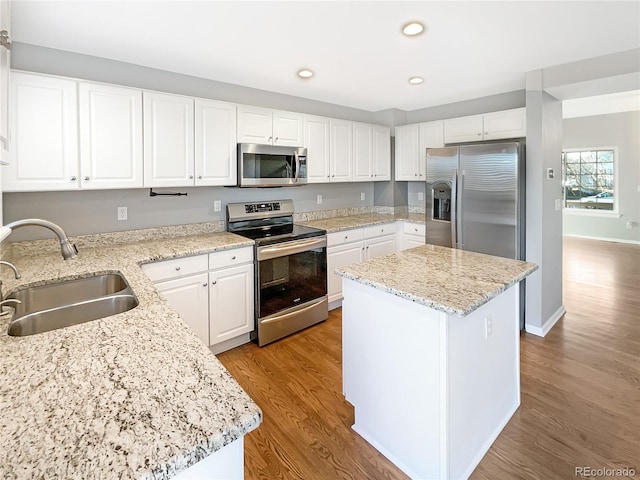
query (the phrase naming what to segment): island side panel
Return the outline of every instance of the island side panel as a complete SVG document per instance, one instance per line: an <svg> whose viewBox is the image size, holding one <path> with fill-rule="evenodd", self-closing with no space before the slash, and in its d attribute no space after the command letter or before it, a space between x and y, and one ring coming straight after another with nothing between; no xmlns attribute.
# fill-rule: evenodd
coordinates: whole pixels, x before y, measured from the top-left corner
<svg viewBox="0 0 640 480"><path fill-rule="evenodd" d="M440 458L446 454L442 449L441 414L443 410L441 390L441 355L445 355L442 343L446 314L344 278L343 283L343 389L346 399L355 407L355 423L352 428L412 478L441 478L444 466Z"/></svg>
<svg viewBox="0 0 640 480"><path fill-rule="evenodd" d="M465 317L448 317L448 373L449 397L448 414L449 428L448 432L449 472L450 478L468 478L481 460L520 404L518 285L512 287ZM486 319L491 316L491 333L487 333Z"/></svg>

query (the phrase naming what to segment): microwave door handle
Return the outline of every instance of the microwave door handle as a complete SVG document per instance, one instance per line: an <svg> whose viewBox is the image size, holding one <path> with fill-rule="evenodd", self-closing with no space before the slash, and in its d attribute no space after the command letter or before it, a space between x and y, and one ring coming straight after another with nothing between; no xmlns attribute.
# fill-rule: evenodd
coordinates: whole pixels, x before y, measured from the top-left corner
<svg viewBox="0 0 640 480"><path fill-rule="evenodd" d="M295 169L294 182L298 182L299 178L300 165L300 161L298 151L294 152L295 162Z"/></svg>

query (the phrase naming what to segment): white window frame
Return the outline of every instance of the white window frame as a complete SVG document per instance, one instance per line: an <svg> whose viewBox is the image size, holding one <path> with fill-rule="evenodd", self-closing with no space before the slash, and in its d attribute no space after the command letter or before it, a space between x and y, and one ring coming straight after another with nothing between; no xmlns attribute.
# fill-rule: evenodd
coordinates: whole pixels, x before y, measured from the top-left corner
<svg viewBox="0 0 640 480"><path fill-rule="evenodd" d="M594 217L607 217L620 218L619 209L619 193L618 156L618 146L599 146L597 147L563 148L561 152L566 153L591 151L604 150L610 150L614 152L614 195L613 210L605 210L581 208L565 208L565 197L564 184L562 187L563 199L562 197L563 214ZM564 183L565 173L563 162L562 167L562 179Z"/></svg>

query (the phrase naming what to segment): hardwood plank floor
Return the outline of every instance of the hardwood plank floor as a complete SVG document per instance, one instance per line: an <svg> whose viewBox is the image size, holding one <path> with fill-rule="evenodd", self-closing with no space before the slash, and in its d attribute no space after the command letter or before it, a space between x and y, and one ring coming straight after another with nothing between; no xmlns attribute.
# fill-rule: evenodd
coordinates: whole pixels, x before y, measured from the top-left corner
<svg viewBox="0 0 640 480"><path fill-rule="evenodd" d="M637 479L640 475L640 246L571 238L566 238L564 244L564 304L568 314L543 338L524 333L521 338L521 380L522 404L472 475L471 479L575 479L575 467L608 468L633 468ZM331 312L326 322L262 348L250 343L217 356L264 412L264 423L245 438L245 474L247 480L260 479L403 479L408 478L352 430L353 408L342 397L341 372L341 313L339 309Z"/></svg>

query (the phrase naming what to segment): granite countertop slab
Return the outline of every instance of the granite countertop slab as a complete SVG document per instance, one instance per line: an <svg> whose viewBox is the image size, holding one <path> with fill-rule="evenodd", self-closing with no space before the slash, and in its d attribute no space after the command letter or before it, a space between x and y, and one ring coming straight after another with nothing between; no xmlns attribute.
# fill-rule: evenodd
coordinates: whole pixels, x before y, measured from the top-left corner
<svg viewBox="0 0 640 480"><path fill-rule="evenodd" d="M398 221L408 221L416 223L426 223L426 218L424 214L415 214L411 213L402 215L375 213L368 213L315 220L300 222L298 223L312 227L323 229L330 233L356 228L388 223L392 223Z"/></svg>
<svg viewBox="0 0 640 480"><path fill-rule="evenodd" d="M0 318L0 444L0 478L167 479L256 428L262 421L262 412L216 358L160 295L140 268L141 263L253 245L249 239L223 232L81 249L76 259L64 261L59 252L13 256L13 260L23 277L15 281L9 269L2 269L3 290L8 294L19 287L107 272L120 271L129 282L140 302L133 310L95 321L31 336L13 337L7 335L8 318Z"/></svg>
<svg viewBox="0 0 640 480"><path fill-rule="evenodd" d="M432 245L425 245L356 264L349 265L336 269L335 273L343 277L454 316L465 316L537 270L538 266L532 263Z"/></svg>

